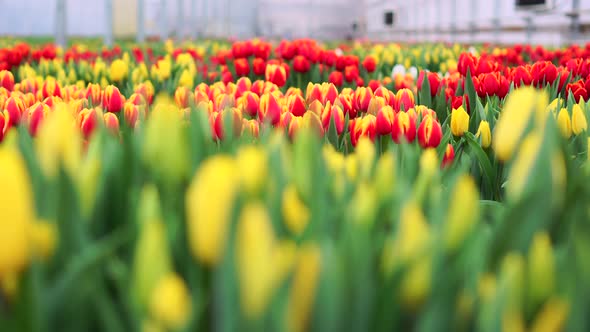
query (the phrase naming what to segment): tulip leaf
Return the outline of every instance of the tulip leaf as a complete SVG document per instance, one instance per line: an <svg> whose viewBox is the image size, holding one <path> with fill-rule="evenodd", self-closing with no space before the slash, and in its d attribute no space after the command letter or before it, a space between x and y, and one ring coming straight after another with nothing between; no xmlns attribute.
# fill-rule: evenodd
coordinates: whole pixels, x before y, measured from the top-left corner
<svg viewBox="0 0 590 332"><path fill-rule="evenodd" d="M473 134L469 132L466 132L464 137L465 137L467 141L471 151L475 154L475 156L478 161L480 166L484 172L484 177L483 177L488 189L492 191L493 187L494 179L496 178L496 174L487 155L483 150Z"/></svg>
<svg viewBox="0 0 590 332"><path fill-rule="evenodd" d="M476 106L476 100L479 99L474 86L472 75L469 69L468 68L467 74L465 78L465 92L468 98L469 104L469 108L471 111L475 110Z"/></svg>

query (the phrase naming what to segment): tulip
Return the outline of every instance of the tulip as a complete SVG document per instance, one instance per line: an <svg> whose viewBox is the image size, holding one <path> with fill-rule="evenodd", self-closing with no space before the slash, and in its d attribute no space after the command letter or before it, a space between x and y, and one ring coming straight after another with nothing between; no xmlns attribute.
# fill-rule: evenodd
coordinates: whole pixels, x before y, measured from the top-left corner
<svg viewBox="0 0 590 332"><path fill-rule="evenodd" d="M305 229L310 219L310 213L307 207L300 197L295 186L289 185L284 191L282 197L282 206L281 210L283 218L288 229L295 235L301 235Z"/></svg>
<svg viewBox="0 0 590 332"><path fill-rule="evenodd" d="M0 87L2 87L8 90L8 91L12 91L14 88L15 83L13 73L7 70L3 70L1 71L0 72Z"/></svg>
<svg viewBox="0 0 590 332"><path fill-rule="evenodd" d="M489 148L489 145L490 147L492 141L491 136L491 132L490 127L488 122L484 120L482 120L479 125L478 129L476 133L476 137L481 138L481 146L485 149Z"/></svg>
<svg viewBox="0 0 590 332"><path fill-rule="evenodd" d="M411 143L413 142L416 136L416 129L415 116L410 116L410 114L406 112L398 112L394 117L392 125L392 138L395 143L400 144L402 141L402 137L406 142Z"/></svg>
<svg viewBox="0 0 590 332"><path fill-rule="evenodd" d="M137 93L143 96L147 102L148 104L152 104L153 99L155 91L153 86L151 82L149 81L148 81L138 85L135 89L135 93Z"/></svg>
<svg viewBox="0 0 590 332"><path fill-rule="evenodd" d="M236 83L236 90L235 97L237 98L241 97L244 93L251 91L252 84L251 80L247 77L240 77Z"/></svg>
<svg viewBox="0 0 590 332"><path fill-rule="evenodd" d="M531 330L532 332L553 331L562 331L566 326L571 306L567 301L557 297L553 297L548 300L538 312L535 319L532 324Z"/></svg>
<svg viewBox="0 0 590 332"><path fill-rule="evenodd" d="M194 85L194 75L187 69L183 69L185 70L182 70L181 74L178 80L178 85L179 87L183 87L188 89L192 89Z"/></svg>
<svg viewBox="0 0 590 332"><path fill-rule="evenodd" d="M387 105L386 101L384 98L374 96L371 100L368 107L367 112L368 113L373 115L376 116L380 109Z"/></svg>
<svg viewBox="0 0 590 332"><path fill-rule="evenodd" d="M571 137L572 133L572 127L570 119L569 114L566 108L562 108L558 114L557 118L557 122L559 129L561 133L564 138L568 139Z"/></svg>
<svg viewBox="0 0 590 332"><path fill-rule="evenodd" d="M587 122L585 114L582 108L579 104L574 104L573 108L572 109L572 123L571 123L573 134L578 135L587 130Z"/></svg>
<svg viewBox="0 0 590 332"><path fill-rule="evenodd" d="M431 115L427 115L422 121L419 127L417 132L419 143L423 148L435 148L439 145L442 138L442 130L441 126Z"/></svg>
<svg viewBox="0 0 590 332"><path fill-rule="evenodd" d="M42 98L48 98L46 97L54 96L61 97L61 88L58 82L53 78L47 78L44 82L42 86L41 91Z"/></svg>
<svg viewBox="0 0 590 332"><path fill-rule="evenodd" d="M531 171L537 158L539 151L540 151L543 138L539 132L535 131L526 136L521 144L517 154L515 156L515 160L509 174L509 180L506 189L507 197L512 200L518 200L523 192Z"/></svg>
<svg viewBox="0 0 590 332"><path fill-rule="evenodd" d="M303 116L306 111L306 108L305 101L302 96L298 95L290 95L287 101L289 112L295 116Z"/></svg>
<svg viewBox="0 0 590 332"><path fill-rule="evenodd" d="M422 71L419 76L417 82L417 86L419 90L422 88L423 80L425 75L426 75L429 82L430 88L430 92L433 97L437 94L440 86L440 79L437 73L427 72Z"/></svg>
<svg viewBox="0 0 590 332"><path fill-rule="evenodd" d="M264 206L260 203L248 203L240 213L236 234L236 266L238 277L241 307L246 317L250 319L258 319L263 315L270 303L272 295L291 268L295 259L295 246L289 242L279 246L276 241L270 218Z"/></svg>
<svg viewBox="0 0 590 332"><path fill-rule="evenodd" d="M532 82L535 86L539 87L543 86L547 84L553 84L557 76L557 67L552 63L548 61L538 61L533 64L531 68L531 73L533 77L533 81Z"/></svg>
<svg viewBox="0 0 590 332"><path fill-rule="evenodd" d="M317 101L320 103L324 103L324 95L320 84L314 84L310 82L309 82L306 89L306 95L305 93L307 105L311 105L313 102ZM333 83L333 85L338 85L335 83ZM331 79L330 82L332 82Z"/></svg>
<svg viewBox="0 0 590 332"><path fill-rule="evenodd" d="M117 116L113 113L105 113L103 116L104 121L106 129L113 135L118 136L119 134L119 130L120 126L119 125L119 120Z"/></svg>
<svg viewBox="0 0 590 332"><path fill-rule="evenodd" d="M321 88L322 92L322 101L325 103L330 102L333 106L338 96L338 91L335 85L331 83L327 84L323 84Z"/></svg>
<svg viewBox="0 0 590 332"><path fill-rule="evenodd" d="M549 235L545 231L534 235L529 251L528 262L528 295L532 303L535 305L539 304L549 297L553 293L555 286L555 261L554 254Z"/></svg>
<svg viewBox="0 0 590 332"><path fill-rule="evenodd" d="M584 81L579 81L573 84L571 83L566 86L566 90L568 94L568 95L572 95L574 100L577 102L583 102L587 100L588 98L588 93L584 85Z"/></svg>
<svg viewBox="0 0 590 332"><path fill-rule="evenodd" d="M289 294L286 317L287 321L287 330L295 332L302 332L306 330L315 298L321 271L321 252L319 246L311 244L306 244L301 248L299 252L292 284Z"/></svg>
<svg viewBox="0 0 590 332"><path fill-rule="evenodd" d="M81 159L82 144L81 137L79 130L74 124L75 120L70 110L64 104L60 104L53 112L49 112L47 118L40 124L37 134L38 139L35 141L37 154L41 168L46 176L50 177L57 176L59 168L63 167L70 176L74 176L79 167Z"/></svg>
<svg viewBox="0 0 590 332"><path fill-rule="evenodd" d="M343 111L341 107L337 105L331 106L329 102L322 113L322 125L324 130L328 130L331 122L333 122L335 126L337 134L341 135L344 130L344 124L345 119Z"/></svg>
<svg viewBox="0 0 590 332"><path fill-rule="evenodd" d="M285 85L288 76L285 67L279 64L267 64L265 71L265 76L266 80L275 84L279 87L281 87Z"/></svg>
<svg viewBox="0 0 590 332"><path fill-rule="evenodd" d="M259 122L256 120L250 120L244 119L243 118L241 135L243 135L247 132L250 136L251 137L255 137L256 139L259 135L260 128L259 127Z"/></svg>
<svg viewBox="0 0 590 332"><path fill-rule="evenodd" d="M280 122L280 117L282 112L282 108L277 98L274 94L270 93L265 93L260 97L259 112L259 119L262 121L268 122L274 126Z"/></svg>
<svg viewBox="0 0 590 332"><path fill-rule="evenodd" d="M86 91L85 98L89 100L91 102L92 106L97 106L101 105L103 97L103 93L101 88L99 84L95 84L89 83Z"/></svg>
<svg viewBox="0 0 590 332"><path fill-rule="evenodd" d="M374 93L374 97L380 97L384 99L386 104L387 104L391 106L395 109L395 95L384 87L379 87L375 90L371 89ZM400 96L403 96L403 98L407 97L405 93L401 93Z"/></svg>
<svg viewBox="0 0 590 332"><path fill-rule="evenodd" d="M388 105L381 108L377 114L376 121L376 133L379 135L387 135L392 133L392 128L395 116L393 109L391 106Z"/></svg>
<svg viewBox="0 0 590 332"><path fill-rule="evenodd" d="M175 107L168 104L161 106L157 100L157 104L146 123L145 128L145 134L142 152L142 158L144 162L155 174L163 180L172 185L180 183L184 180L188 174L188 144L186 140L183 121L181 115Z"/></svg>
<svg viewBox="0 0 590 332"><path fill-rule="evenodd" d="M328 78L328 80L329 82L337 87L341 87L343 84L344 77L341 71L334 71L332 72L331 72Z"/></svg>
<svg viewBox="0 0 590 332"><path fill-rule="evenodd" d="M402 89L397 91L394 98L393 105L394 109L398 112L402 110L408 111L409 109L414 108L415 103L414 102L414 96L411 90L407 89Z"/></svg>
<svg viewBox="0 0 590 332"><path fill-rule="evenodd" d="M504 307L506 311L518 311L522 306L522 296L525 289L524 287L524 260L520 253L509 253L503 257L500 270L500 281L503 286L506 287L506 295Z"/></svg>
<svg viewBox="0 0 590 332"><path fill-rule="evenodd" d="M184 86L179 86L175 91L174 95L174 99L176 103L176 105L180 108L185 108L189 107L189 101L194 98L191 95L190 89Z"/></svg>
<svg viewBox="0 0 590 332"><path fill-rule="evenodd" d="M127 78L128 74L128 64L124 61L120 59L116 59L111 63L109 71L111 79L115 82L120 82Z"/></svg>
<svg viewBox="0 0 590 332"><path fill-rule="evenodd" d="M27 111L29 115L27 120L29 128L29 132L32 136L36 136L40 124L50 111L49 106L38 102L34 105Z"/></svg>
<svg viewBox="0 0 590 332"><path fill-rule="evenodd" d="M126 102L124 106L124 117L125 121L130 128L135 128L139 120L140 116L140 108L139 106L129 102Z"/></svg>
<svg viewBox="0 0 590 332"><path fill-rule="evenodd" d="M0 163L4 169L0 173L0 224L2 228L0 238L3 248L0 252L0 282L7 281L7 278L14 277L22 271L30 260L29 230L34 220L34 205L31 184L26 165L19 152L11 147L2 147L0 151Z"/></svg>
<svg viewBox="0 0 590 332"><path fill-rule="evenodd" d="M369 114L363 117L355 119L354 124L351 128L351 145L356 146L358 142L361 137L368 137L372 142L375 138L376 132L376 117L371 114Z"/></svg>
<svg viewBox="0 0 590 332"><path fill-rule="evenodd" d="M107 111L114 113L120 112L124 105L125 98L120 92L118 88L112 85L110 85L105 88L103 98L103 104Z"/></svg>
<svg viewBox="0 0 590 332"><path fill-rule="evenodd" d="M253 196L263 192L266 182L266 178L268 174L268 157L266 151L259 147L251 146L247 146L239 149L236 158L236 162L244 169L240 174L242 187L246 193Z"/></svg>
<svg viewBox="0 0 590 332"><path fill-rule="evenodd" d="M296 72L301 73L307 73L310 69L311 66L308 60L304 56L298 55L293 59L293 68Z"/></svg>
<svg viewBox="0 0 590 332"><path fill-rule="evenodd" d="M447 249L453 252L459 249L460 245L464 242L476 223L479 215L479 191L471 177L467 175L462 175L457 181L452 192L445 225L445 245Z"/></svg>
<svg viewBox="0 0 590 332"><path fill-rule="evenodd" d="M239 171L236 163L232 158L224 155L215 155L204 161L199 168L189 187L186 195L187 235L192 254L199 261L210 266L215 266L223 256L229 229L233 203L238 193L239 181L237 175Z"/></svg>
<svg viewBox="0 0 590 332"><path fill-rule="evenodd" d="M368 73L373 73L376 69L376 58L371 55L367 55L363 61L363 66Z"/></svg>
<svg viewBox="0 0 590 332"><path fill-rule="evenodd" d="M495 126L492 141L494 151L498 159L502 161L508 161L513 155L518 146L521 141L523 134L530 122L531 117L534 115L535 120L539 121L545 117L545 109L548 103L548 97L546 93L540 93L532 87L522 87L510 94L503 108L502 115L498 120Z"/></svg>
<svg viewBox="0 0 590 332"><path fill-rule="evenodd" d="M253 71L255 75L260 76L264 75L265 73L266 67L266 63L264 59L259 58L255 58L252 63Z"/></svg>
<svg viewBox="0 0 590 332"><path fill-rule="evenodd" d="M462 106L457 109L453 109L451 115L451 130L454 136L460 137L464 135L469 129L469 121L470 117Z"/></svg>
<svg viewBox="0 0 590 332"><path fill-rule="evenodd" d="M7 118L9 127L15 126L19 124L23 115L25 111L26 107L23 100L17 96L11 96L6 100L4 108L8 116Z"/></svg>
<svg viewBox="0 0 590 332"><path fill-rule="evenodd" d="M373 98L373 92L369 89L364 87L361 87L357 88L354 95L355 97L355 105L354 105L357 110L363 112L367 112L370 103Z"/></svg>
<svg viewBox="0 0 590 332"><path fill-rule="evenodd" d="M150 298L150 312L153 318L167 328L173 330L178 330L185 326L189 319L191 312L192 302L190 292L186 284L182 278L175 273L171 272L161 278L158 282Z"/></svg>
<svg viewBox="0 0 590 332"><path fill-rule="evenodd" d="M446 167L450 165L451 165L454 160L455 155L454 146L453 148L452 144L448 143L446 148L445 151L442 162L441 167L445 168Z"/></svg>

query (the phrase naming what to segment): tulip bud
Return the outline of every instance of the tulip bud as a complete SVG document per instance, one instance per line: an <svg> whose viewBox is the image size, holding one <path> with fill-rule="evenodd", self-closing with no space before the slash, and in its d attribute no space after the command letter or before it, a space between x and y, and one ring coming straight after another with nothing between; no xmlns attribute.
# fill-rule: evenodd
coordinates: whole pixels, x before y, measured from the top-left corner
<svg viewBox="0 0 590 332"><path fill-rule="evenodd" d="M587 130L587 121L584 112L579 104L574 104L572 111L572 123L571 123L573 134L578 135Z"/></svg>
<svg viewBox="0 0 590 332"><path fill-rule="evenodd" d="M454 136L460 137L469 130L469 121L470 117L461 105L458 109L453 109L451 115L451 130Z"/></svg>
<svg viewBox="0 0 590 332"><path fill-rule="evenodd" d="M400 144L402 141L402 139L409 143L413 142L416 136L416 129L415 116L410 116L410 114L406 112L400 112L395 115L393 120L392 127L392 138L395 143Z"/></svg>
<svg viewBox="0 0 590 332"><path fill-rule="evenodd" d="M532 169L537 158L537 156L541 148L542 138L541 134L537 132L532 132L522 142L515 160L509 173L506 189L507 197L511 200L518 200L524 190Z"/></svg>
<svg viewBox="0 0 590 332"><path fill-rule="evenodd" d="M128 74L128 64L124 61L120 59L116 59L111 63L109 71L111 79L115 82L120 82L127 78Z"/></svg>
<svg viewBox="0 0 590 332"><path fill-rule="evenodd" d="M21 272L28 263L30 258L30 249L29 236L30 228L34 220L34 205L31 184L26 165L20 154L16 149L6 145L0 149L0 165L2 165L2 172L0 172L0 226L2 230L0 234L0 243L2 243L2 250L0 250L0 282L9 277Z"/></svg>
<svg viewBox="0 0 590 332"><path fill-rule="evenodd" d="M283 218L288 229L295 235L301 235L305 229L310 219L310 213L307 207L300 197L295 186L294 185L290 185L285 188L282 197L282 209L281 209Z"/></svg>
<svg viewBox="0 0 590 332"><path fill-rule="evenodd" d="M276 243L271 221L265 207L260 203L249 203L243 208L238 221L236 240L236 258L240 295L241 307L247 318L254 319L260 318L264 313L275 290L293 264L295 251L293 245L279 247Z"/></svg>
<svg viewBox="0 0 590 332"><path fill-rule="evenodd" d="M541 303L551 295L555 286L555 262L551 241L548 234L544 232L540 232L535 234L529 250L528 265L528 290L529 298L534 306Z"/></svg>
<svg viewBox="0 0 590 332"><path fill-rule="evenodd" d="M452 251L456 251L464 241L477 221L479 214L479 192L472 178L467 175L463 175L458 179L452 192L445 225L445 245L448 250Z"/></svg>
<svg viewBox="0 0 590 332"><path fill-rule="evenodd" d="M150 299L150 312L153 318L160 323L166 328L172 330L178 330L185 326L190 316L192 303L190 292L182 278L175 273L171 272L160 278L155 287Z"/></svg>
<svg viewBox="0 0 590 332"><path fill-rule="evenodd" d="M444 168L452 164L454 160L455 155L454 146L453 148L452 144L448 143L446 148L445 151L442 162L441 167Z"/></svg>
<svg viewBox="0 0 590 332"><path fill-rule="evenodd" d="M37 134L39 126L45 117L49 114L50 110L49 106L38 102L27 110L28 116L27 120L29 129L29 132L34 138Z"/></svg>
<svg viewBox="0 0 590 332"><path fill-rule="evenodd" d="M495 154L500 161L508 161L513 155L522 139L525 130L529 124L533 115L535 115L535 121L540 122L545 116L545 110L548 101L548 97L546 93L540 93L532 87L522 87L512 92L507 99L502 112L502 117L499 118L495 126L493 140L492 142Z"/></svg>
<svg viewBox="0 0 590 332"><path fill-rule="evenodd" d="M508 253L504 258L502 262L500 276L501 280L500 283L506 286L506 290L507 298L505 299L506 303L505 307L507 311L519 311L522 307L522 300L524 276L524 259L519 253Z"/></svg>
<svg viewBox="0 0 590 332"><path fill-rule="evenodd" d="M100 85L99 84L95 84L89 83L86 91L85 98L87 99L91 102L92 106L97 106L101 105L103 97L103 92Z"/></svg>
<svg viewBox="0 0 590 332"><path fill-rule="evenodd" d="M377 197L383 201L391 197L393 193L392 187L394 186L396 175L395 168L396 170L395 158L394 154L389 151L381 155L376 165L375 175L374 180L375 187L377 192Z"/></svg>
<svg viewBox="0 0 590 332"><path fill-rule="evenodd" d="M532 324L531 332L556 331L563 331L566 326L568 315L570 311L570 304L566 301L557 297L555 297L548 300L537 314Z"/></svg>
<svg viewBox="0 0 590 332"><path fill-rule="evenodd" d="M404 88L397 91L394 100L394 109L398 112L402 110L407 111L412 108L414 108L415 103L414 100L414 96L411 90L407 89Z"/></svg>
<svg viewBox="0 0 590 332"><path fill-rule="evenodd" d="M266 151L259 147L253 146L247 146L240 148L235 159L237 163L242 168L242 172L240 173L241 183L246 193L250 195L256 195L263 192L268 174L268 157Z"/></svg>
<svg viewBox="0 0 590 332"><path fill-rule="evenodd" d="M242 128L241 135L243 135L247 133L252 137L257 138L259 135L260 128L259 126L259 122L256 120L249 120L243 119L242 122Z"/></svg>
<svg viewBox="0 0 590 332"><path fill-rule="evenodd" d="M376 216L378 204L378 198L376 190L372 185L362 181L359 184L352 198L352 202L350 214L352 221L359 224L372 225Z"/></svg>
<svg viewBox="0 0 590 332"><path fill-rule="evenodd" d="M129 102L126 102L124 106L124 117L125 121L130 128L135 128L138 122L140 115L140 106L134 104Z"/></svg>
<svg viewBox="0 0 590 332"><path fill-rule="evenodd" d="M146 165L158 176L172 184L179 184L188 174L189 163L188 158L188 145L185 135L183 121L178 111L174 106L162 105L157 105L146 122L144 143L142 154Z"/></svg>
<svg viewBox="0 0 590 332"><path fill-rule="evenodd" d="M183 88L192 89L194 85L194 77L188 69L187 69L182 70L182 71L178 81L178 86Z"/></svg>
<svg viewBox="0 0 590 332"><path fill-rule="evenodd" d="M321 252L319 247L308 243L301 248L295 269L292 286L289 293L286 316L287 322L287 331L302 332L307 330L308 323L311 311L315 298L321 271Z"/></svg>
<svg viewBox="0 0 590 332"><path fill-rule="evenodd" d="M87 139L90 138L97 126L98 122L98 115L95 109L84 109L78 114L77 119L77 123L82 132L83 136Z"/></svg>
<svg viewBox="0 0 590 332"><path fill-rule="evenodd" d="M376 116L379 110L386 106L387 104L384 98L380 97L373 97L370 102L367 111L368 113L373 115Z"/></svg>
<svg viewBox="0 0 590 332"><path fill-rule="evenodd" d="M417 132L419 144L424 148L436 148L440 143L442 139L442 130L441 126L431 115L427 115L422 121L419 127Z"/></svg>
<svg viewBox="0 0 590 332"><path fill-rule="evenodd" d="M414 201L410 201L404 205L401 210L395 245L397 253L399 256L399 263L404 264L411 263L424 254L429 242L430 234L429 226L423 213L419 206Z"/></svg>
<svg viewBox="0 0 590 332"><path fill-rule="evenodd" d="M424 257L413 263L411 265L404 275L400 285L400 293L401 301L406 307L412 311L417 311L424 303L431 289L432 262L430 257Z"/></svg>
<svg viewBox="0 0 590 332"><path fill-rule="evenodd" d="M276 96L270 93L267 93L262 95L260 99L259 112L259 119L262 121L266 121L273 125L277 125L280 121L280 117L282 112L282 109Z"/></svg>
<svg viewBox="0 0 590 332"><path fill-rule="evenodd" d="M572 133L572 127L568 111L566 108L562 108L558 114L557 118L557 122L559 129L561 133L564 138L568 139L571 137Z"/></svg>
<svg viewBox="0 0 590 332"><path fill-rule="evenodd" d="M26 109L26 106L24 102L20 97L16 96L11 96L6 100L4 108L8 115L8 119L9 121L8 126L10 127L15 126L19 124L22 116Z"/></svg>
<svg viewBox="0 0 590 332"><path fill-rule="evenodd" d="M179 108L185 108L189 107L189 101L193 98L191 94L190 89L184 86L179 86L175 91L174 95L174 99L176 104Z"/></svg>
<svg viewBox="0 0 590 332"><path fill-rule="evenodd" d="M57 175L59 168L62 167L73 177L76 173L81 162L82 142L80 133L75 124L75 120L65 104L61 104L58 108L49 113L48 117L43 121L39 127L36 143L36 149L41 167L46 176L52 177Z"/></svg>
<svg viewBox="0 0 590 332"><path fill-rule="evenodd" d="M482 120L479 125L478 129L475 136L481 139L481 146L485 149L489 148L491 144L492 140L491 137L491 132L490 127L488 122L484 120Z"/></svg>
<svg viewBox="0 0 590 332"><path fill-rule="evenodd" d="M7 70L3 70L1 71L0 72L0 87L2 87L8 90L8 91L12 91L14 88L15 83L13 73Z"/></svg>
<svg viewBox="0 0 590 332"><path fill-rule="evenodd" d="M103 115L103 119L105 124L106 129L113 135L118 136L119 134L119 120L117 116L115 114L111 113L106 113Z"/></svg>
<svg viewBox="0 0 590 332"><path fill-rule="evenodd" d="M54 78L50 77L48 77L44 82L42 86L41 93L42 98L44 98L44 99L48 97L53 96L61 97L61 89L59 84Z"/></svg>
<svg viewBox="0 0 590 332"><path fill-rule="evenodd" d="M208 159L202 163L191 183L186 195L186 201L188 228L188 237L191 250L196 259L207 265L216 265L223 256L234 200L238 192L238 170L234 160L228 156L216 155Z"/></svg>
<svg viewBox="0 0 590 332"><path fill-rule="evenodd" d="M166 229L160 218L161 218L158 193L156 186L145 186L141 192L138 211L139 211L139 234L135 249L132 269L133 273L132 292L135 303L140 309L146 308L156 286L161 278L170 273L172 266L169 250L166 238Z"/></svg>
<svg viewBox="0 0 590 332"><path fill-rule="evenodd" d="M393 108L388 105L381 108L377 114L376 121L376 131L378 135L386 135L392 133L392 128L394 121L395 116Z"/></svg>
<svg viewBox="0 0 590 332"><path fill-rule="evenodd" d="M265 71L265 76L266 80L275 84L279 87L281 87L285 85L288 76L285 67L279 64L267 64Z"/></svg>
<svg viewBox="0 0 590 332"><path fill-rule="evenodd" d="M103 105L108 112L116 113L120 111L123 107L125 100L124 96L120 92L118 88L112 85L110 85L105 88L103 96Z"/></svg>

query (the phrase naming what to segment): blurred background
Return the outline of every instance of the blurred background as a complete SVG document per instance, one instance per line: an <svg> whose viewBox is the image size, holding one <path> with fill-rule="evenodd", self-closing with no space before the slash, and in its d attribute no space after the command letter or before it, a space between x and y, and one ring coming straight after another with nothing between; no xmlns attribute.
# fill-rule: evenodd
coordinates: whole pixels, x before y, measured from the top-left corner
<svg viewBox="0 0 590 332"><path fill-rule="evenodd" d="M324 0L72 0L0 0L0 36L55 37L60 44L68 37L102 37L108 45L117 37L141 40L159 38L248 38L259 36L270 38L295 38L308 37L324 40L368 38L372 40L417 42L424 41L441 41L471 43L487 42L511 44L516 43L530 43L551 46L586 42L590 36L590 0Z"/></svg>

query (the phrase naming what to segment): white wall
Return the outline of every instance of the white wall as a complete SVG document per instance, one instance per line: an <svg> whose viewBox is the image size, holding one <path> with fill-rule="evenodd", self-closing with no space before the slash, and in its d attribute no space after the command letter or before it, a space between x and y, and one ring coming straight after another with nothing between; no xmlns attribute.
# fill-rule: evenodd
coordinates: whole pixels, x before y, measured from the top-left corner
<svg viewBox="0 0 590 332"><path fill-rule="evenodd" d="M527 33L523 29L526 25L525 16L532 15L536 31L532 34L530 42L537 44L559 45L569 41L568 27L571 21L565 14L572 11L572 0L555 0L556 8L548 12L533 14L517 11L514 5L515 0L418 0L414 1L400 0L367 0L367 31L368 38L383 40L420 41L436 41L483 42L520 43L527 42ZM580 8L580 21L584 24L590 24L590 0L579 0ZM396 14L396 21L394 27L386 27L383 22L383 14L385 10L394 10ZM500 26L502 31L498 36L493 32L495 18L499 18ZM590 37L582 35L577 42L587 42ZM454 21L457 33L453 36L450 31ZM477 33L473 34L469 31L472 26L476 27Z"/></svg>

